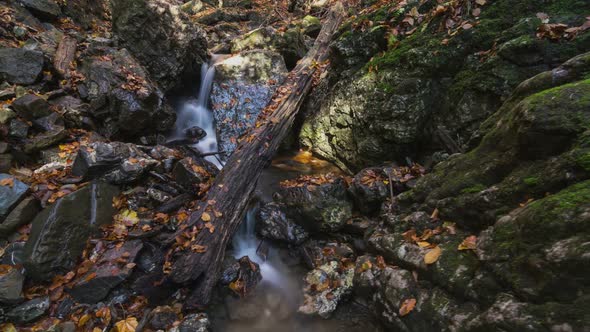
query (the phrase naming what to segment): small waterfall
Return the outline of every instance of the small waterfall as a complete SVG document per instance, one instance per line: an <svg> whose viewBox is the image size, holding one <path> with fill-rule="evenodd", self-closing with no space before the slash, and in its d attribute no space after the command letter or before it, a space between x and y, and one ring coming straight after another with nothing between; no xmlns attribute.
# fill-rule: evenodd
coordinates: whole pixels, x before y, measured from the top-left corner
<svg viewBox="0 0 590 332"><path fill-rule="evenodd" d="M214 64L220 57L213 54L210 63L203 63L201 70L201 78L199 94L197 99L190 99L183 104L178 114L176 124L176 129L172 139L180 139L184 137L184 131L190 127L197 126L203 129L207 133L206 137L193 146L203 153L217 152L218 148L217 135L215 130L213 113L208 108L209 99L215 73L215 69ZM220 169L223 165L220 160L215 156L208 156L204 158L214 164Z"/></svg>
<svg viewBox="0 0 590 332"><path fill-rule="evenodd" d="M269 257L266 259L260 256L257 252L257 250L261 240L256 237L255 228L257 208L252 208L247 211L245 218L233 238L234 257L239 259L244 256L248 256L253 261L259 264L263 280L275 286L280 288L284 283L285 278L279 269L275 266L276 264L271 256L273 252L269 252Z"/></svg>

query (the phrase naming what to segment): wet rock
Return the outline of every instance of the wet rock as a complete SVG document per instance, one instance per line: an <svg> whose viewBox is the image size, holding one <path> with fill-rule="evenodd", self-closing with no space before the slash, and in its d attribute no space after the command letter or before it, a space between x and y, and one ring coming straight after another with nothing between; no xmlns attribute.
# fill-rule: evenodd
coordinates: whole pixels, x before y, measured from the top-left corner
<svg viewBox="0 0 590 332"><path fill-rule="evenodd" d="M5 249L4 254L2 257L1 263L7 265L18 266L22 265L23 260L23 255L25 242L13 242L8 245Z"/></svg>
<svg viewBox="0 0 590 332"><path fill-rule="evenodd" d="M23 148L24 152L29 153L35 152L51 146L56 144L63 140L67 135L65 128L57 126L56 129L51 130L34 136L26 140Z"/></svg>
<svg viewBox="0 0 590 332"><path fill-rule="evenodd" d="M149 78L146 71L125 48L118 50L106 47L89 48L82 56L82 65L79 70L87 78L83 83L82 89L87 92L87 98L90 104L90 112L94 118L100 121L99 132L107 137L126 136L139 136L147 131L156 132L162 132L172 127L175 119L175 113L165 100L163 93Z"/></svg>
<svg viewBox="0 0 590 332"><path fill-rule="evenodd" d="M28 276L36 280L42 281L58 273L65 273L73 268L82 252L90 235L97 231L99 226L111 223L114 212L112 205L112 198L119 193L117 188L102 182L94 182L89 185L56 201L53 205L46 208L35 217L29 238L25 246L24 263Z"/></svg>
<svg viewBox="0 0 590 332"><path fill-rule="evenodd" d="M176 163L172 171L173 178L178 184L187 189L194 190L196 186L207 181L212 175L208 172L209 166L207 161L201 160L196 162L191 158L184 158Z"/></svg>
<svg viewBox="0 0 590 332"><path fill-rule="evenodd" d="M54 19L61 15L61 9L59 5L55 1L51 0L19 0L20 3L29 10L35 15L41 18L46 19Z"/></svg>
<svg viewBox="0 0 590 332"><path fill-rule="evenodd" d="M13 158L11 154L0 154L0 173L5 173L9 171L12 166L13 160Z"/></svg>
<svg viewBox="0 0 590 332"><path fill-rule="evenodd" d="M54 131L63 129L65 127L64 120L58 113L53 113L47 116L39 118L33 121L33 127L38 130L47 132L50 131Z"/></svg>
<svg viewBox="0 0 590 332"><path fill-rule="evenodd" d="M178 327L178 332L208 332L210 327L210 322L206 314L202 313L192 314L187 315Z"/></svg>
<svg viewBox="0 0 590 332"><path fill-rule="evenodd" d="M36 95L32 94L27 94L15 100L14 101L11 106L17 113L21 117L26 119L30 121L43 117L47 116L51 114L50 105L46 100Z"/></svg>
<svg viewBox="0 0 590 332"><path fill-rule="evenodd" d="M1 107L3 108L0 108L0 124L5 124L7 123L16 116L16 113L10 109L5 107Z"/></svg>
<svg viewBox="0 0 590 332"><path fill-rule="evenodd" d="M262 279L260 268L258 264L250 260L248 256L244 256L239 259L226 262L220 280L221 284L228 285L231 290L240 296L245 296L255 290L256 286Z"/></svg>
<svg viewBox="0 0 590 332"><path fill-rule="evenodd" d="M0 219L4 219L12 210L25 196L29 188L26 184L17 179L11 175L7 174L0 174L0 181L10 181L8 185L0 185Z"/></svg>
<svg viewBox="0 0 590 332"><path fill-rule="evenodd" d="M22 292L23 285L24 281L24 277L18 268L10 268L6 271L1 271L0 276L0 303L5 304L14 304L22 302L24 299Z"/></svg>
<svg viewBox="0 0 590 332"><path fill-rule="evenodd" d="M305 241L309 235L303 228L287 218L279 205L271 202L263 206L259 211L258 219L259 221L256 225L259 233L264 237L272 240L284 242L297 245Z"/></svg>
<svg viewBox="0 0 590 332"><path fill-rule="evenodd" d="M7 312L5 316L9 321L20 324L33 322L38 319L46 313L49 308L51 303L48 297L40 297L26 302L18 306Z"/></svg>
<svg viewBox="0 0 590 332"><path fill-rule="evenodd" d="M91 179L103 176L106 181L114 184L129 183L138 179L155 166L160 164L158 161L151 158L134 144L118 142L95 142L85 146L81 147L76 157L72 166L72 174L76 176L80 176Z"/></svg>
<svg viewBox="0 0 590 332"><path fill-rule="evenodd" d="M23 140L27 138L29 131L29 125L25 122L17 118L13 118L10 122L9 129L9 136L16 139Z"/></svg>
<svg viewBox="0 0 590 332"><path fill-rule="evenodd" d="M141 240L126 241L120 248L116 246L106 251L98 260L87 273L74 283L72 287L68 292L77 302L86 303L96 303L106 297L111 290L124 281L130 276L135 265L134 261L143 246ZM92 275L95 277L88 278Z"/></svg>
<svg viewBox="0 0 590 332"><path fill-rule="evenodd" d="M424 256L427 250L421 248L417 245L406 241L401 233L385 234L376 231L368 240L369 247L385 257L387 259L396 263L397 264L414 269L425 270L427 265L424 262Z"/></svg>
<svg viewBox="0 0 590 332"><path fill-rule="evenodd" d="M303 244L300 248L300 252L303 257L304 261L311 270L319 267L332 261L350 260L354 258L354 250L346 243L333 242L311 239Z"/></svg>
<svg viewBox="0 0 590 332"><path fill-rule="evenodd" d="M355 202L356 208L365 214L371 214L379 211L382 204L386 199L390 197L389 177L388 176L381 167L375 167L364 169L355 175L349 189Z"/></svg>
<svg viewBox="0 0 590 332"><path fill-rule="evenodd" d="M217 132L220 150L228 152L227 157L237 146L237 139L253 126L259 114L269 101L277 87L282 83L287 73L285 64L280 54L270 51L258 50L242 52L215 64L216 72L212 88L211 99L212 107L217 127Z"/></svg>
<svg viewBox="0 0 590 332"><path fill-rule="evenodd" d="M178 319L178 315L174 310L174 309L168 306L159 306L154 309L151 313L151 317L149 321L149 325L153 328L157 330L164 330L171 327L174 322Z"/></svg>
<svg viewBox="0 0 590 332"><path fill-rule="evenodd" d="M304 303L297 311L309 315L317 315L327 319L336 308L339 302L345 299L352 291L354 272L354 264L340 263L336 261L331 261L308 273L305 278Z"/></svg>
<svg viewBox="0 0 590 332"><path fill-rule="evenodd" d="M43 53L39 51L22 49L20 48L0 48L0 78L14 84L23 84L28 85L34 83L42 72L44 61Z"/></svg>
<svg viewBox="0 0 590 332"><path fill-rule="evenodd" d="M285 212L288 217L296 221L307 229L317 231L328 232L333 232L342 228L347 220L351 218L352 214L351 202L348 199L346 186L343 180L339 178L330 183L326 183L316 186L310 186L283 188L279 191L278 202L285 206Z"/></svg>
<svg viewBox="0 0 590 332"><path fill-rule="evenodd" d="M207 46L205 37L201 29L194 23L190 21L188 16L182 11L179 5L159 0L146 0L142 1L128 0L117 0L112 2L113 31L119 40L122 46L126 47L149 71L153 79L166 91L177 86L182 80L190 75L196 75L199 71L199 67L207 58Z"/></svg>
<svg viewBox="0 0 590 332"><path fill-rule="evenodd" d="M62 4L63 12L70 17L76 22L82 25L86 29L91 28L93 24L99 23L110 20L109 14L110 12L108 0L78 0L76 1L68 1Z"/></svg>
<svg viewBox="0 0 590 332"><path fill-rule="evenodd" d="M83 101L70 95L65 96L56 98L50 101L51 105L55 107L62 116L67 126L67 127L80 128L80 127L84 128L95 129L90 126L90 121L87 115L88 115L89 105L84 103Z"/></svg>
<svg viewBox="0 0 590 332"><path fill-rule="evenodd" d="M9 213L4 221L0 225L0 238L9 236L19 228L24 225L31 222L40 210L40 203L36 198L31 196L24 199Z"/></svg>
<svg viewBox="0 0 590 332"><path fill-rule="evenodd" d="M316 37L319 33L322 27L321 22L317 17L309 15L308 15L303 18L301 22L301 26L303 30L303 33L312 37Z"/></svg>

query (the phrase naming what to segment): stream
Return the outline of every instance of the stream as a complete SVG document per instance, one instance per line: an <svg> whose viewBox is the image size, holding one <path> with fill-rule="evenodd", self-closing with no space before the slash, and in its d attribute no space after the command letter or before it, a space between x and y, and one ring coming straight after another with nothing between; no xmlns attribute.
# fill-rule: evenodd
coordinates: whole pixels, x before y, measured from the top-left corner
<svg viewBox="0 0 590 332"><path fill-rule="evenodd" d="M264 171L259 179L251 207L246 214L244 220L235 235L228 254L238 259L246 255L259 265L263 279L249 296L240 299L232 296L214 299L208 311L214 331L313 331L376 331L376 327L368 329L364 323L357 324L357 317L362 317L360 321L371 315L364 307L353 302L336 312L333 318L327 320L300 315L297 311L303 300L303 278L308 271L296 249L278 245L261 239L256 232L257 214L259 206L272 200L272 196L279 188L279 183L286 179L292 179L300 175L319 174L339 171L335 166L325 161L314 158L307 158L307 162L302 163L299 152L290 152L276 157L271 166ZM213 55L210 63L202 65L198 97L187 101L179 108L176 129L171 139L183 138L184 130L193 126L198 126L206 131L207 136L193 146L203 153L218 152L218 143L213 114L209 107L211 90L215 74L214 63L222 57ZM221 169L224 163L214 155L205 158ZM264 248L264 254L260 254L260 248Z"/></svg>

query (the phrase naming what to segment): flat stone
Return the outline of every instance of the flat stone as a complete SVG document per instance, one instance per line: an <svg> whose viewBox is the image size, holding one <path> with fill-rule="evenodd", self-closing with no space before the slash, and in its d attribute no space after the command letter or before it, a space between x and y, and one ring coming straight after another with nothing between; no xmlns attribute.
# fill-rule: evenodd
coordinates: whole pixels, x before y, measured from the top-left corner
<svg viewBox="0 0 590 332"><path fill-rule="evenodd" d="M50 104L44 99L36 95L32 94L27 94L15 100L14 101L11 106L16 111L18 115L28 120L33 120L53 114L50 109Z"/></svg>
<svg viewBox="0 0 590 332"><path fill-rule="evenodd" d="M61 13L61 9L59 5L55 1L51 0L19 0L20 3L28 9L35 15L41 18L48 19L53 19L58 17Z"/></svg>
<svg viewBox="0 0 590 332"><path fill-rule="evenodd" d="M0 225L0 237L7 237L14 233L17 229L26 224L31 222L40 210L41 209L39 201L34 197L31 196L24 199L9 213L4 221Z"/></svg>
<svg viewBox="0 0 590 332"><path fill-rule="evenodd" d="M7 273L0 275L0 303L5 304L13 304L21 302L24 298L22 292L23 285L24 281L24 277L21 273L19 269L15 268L9 268Z"/></svg>
<svg viewBox="0 0 590 332"><path fill-rule="evenodd" d="M23 84L28 85L34 83L42 72L44 61L43 53L35 50L29 50L18 48L0 48L0 80L5 80L14 84Z"/></svg>
<svg viewBox="0 0 590 332"><path fill-rule="evenodd" d="M18 306L7 312L5 316L9 321L20 324L33 322L45 314L49 308L51 303L48 296L33 299L22 304Z"/></svg>
<svg viewBox="0 0 590 332"><path fill-rule="evenodd" d="M0 181L7 179L12 179L13 183L13 186L5 185L0 185L0 219L4 219L8 214L24 197L29 187L24 183L19 180L8 174L0 174Z"/></svg>

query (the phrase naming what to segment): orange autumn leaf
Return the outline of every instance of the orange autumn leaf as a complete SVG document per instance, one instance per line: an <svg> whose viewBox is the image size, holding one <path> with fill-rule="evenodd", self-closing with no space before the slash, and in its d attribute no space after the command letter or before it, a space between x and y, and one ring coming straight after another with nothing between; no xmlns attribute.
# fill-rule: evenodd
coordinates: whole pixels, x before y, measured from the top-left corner
<svg viewBox="0 0 590 332"><path fill-rule="evenodd" d="M435 247L429 251L428 251L424 257L424 262L429 265L435 263L439 258L442 252L441 248L438 246Z"/></svg>
<svg viewBox="0 0 590 332"><path fill-rule="evenodd" d="M8 177L9 178L5 178L1 180L0 181L0 185L3 186L9 186L11 189L14 185L14 178Z"/></svg>
<svg viewBox="0 0 590 332"><path fill-rule="evenodd" d="M211 216L206 212L205 212L201 215L201 219L206 222L209 222L211 220Z"/></svg>
<svg viewBox="0 0 590 332"><path fill-rule="evenodd" d="M416 304L416 299L412 298L408 299L405 299L400 307L399 311L399 315L402 317L408 315L414 308Z"/></svg>
<svg viewBox="0 0 590 332"><path fill-rule="evenodd" d="M138 325L138 320L134 317L129 317L116 323L115 326L117 332L135 332Z"/></svg>
<svg viewBox="0 0 590 332"><path fill-rule="evenodd" d="M458 249L459 250L475 250L476 248L477 237L473 235L466 238L459 244Z"/></svg>

